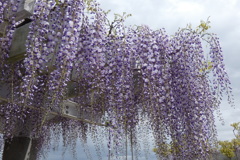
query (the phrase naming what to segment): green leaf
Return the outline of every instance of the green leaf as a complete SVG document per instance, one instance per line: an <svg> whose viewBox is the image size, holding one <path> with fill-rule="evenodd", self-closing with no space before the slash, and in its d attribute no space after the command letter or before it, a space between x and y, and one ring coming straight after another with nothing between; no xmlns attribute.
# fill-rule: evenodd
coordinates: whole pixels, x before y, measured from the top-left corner
<svg viewBox="0 0 240 160"><path fill-rule="evenodd" d="M59 0L55 0L57 6L58 4L59 6Z"/></svg>

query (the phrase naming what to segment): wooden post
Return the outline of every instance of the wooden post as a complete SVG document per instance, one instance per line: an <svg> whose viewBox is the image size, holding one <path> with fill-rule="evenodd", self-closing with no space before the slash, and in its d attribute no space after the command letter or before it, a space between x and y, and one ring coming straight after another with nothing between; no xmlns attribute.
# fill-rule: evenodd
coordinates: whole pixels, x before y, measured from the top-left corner
<svg viewBox="0 0 240 160"><path fill-rule="evenodd" d="M13 137L13 139L12 139L5 140L5 142L3 154L2 160L29 160L31 147L31 139L28 137Z"/></svg>
<svg viewBox="0 0 240 160"><path fill-rule="evenodd" d="M3 37L6 33L7 28L8 24L9 23L5 21L1 23L0 26L0 37Z"/></svg>
<svg viewBox="0 0 240 160"><path fill-rule="evenodd" d="M12 19L13 16L16 23L17 22L29 17L33 14L34 7L36 0L20 0L20 1L17 12L12 12L14 11L7 9L6 11L5 9L4 15L4 19L8 19L8 20Z"/></svg>
<svg viewBox="0 0 240 160"><path fill-rule="evenodd" d="M35 160L36 158L37 152L38 152L36 148L36 140L32 140L29 136L30 131L26 130L28 124L23 124L19 121L19 128L15 128L16 135L11 139L9 139L5 140L4 147L3 155L2 156L2 160ZM10 62L14 63L15 62L24 58L24 55L26 51L25 43L26 45L27 36L29 31L29 27L30 23L23 25L15 30L10 50ZM20 6L15 20L18 21L23 19L31 15L28 11L33 9L33 1L25 0L27 1L23 0ZM9 96L10 93L9 84L5 84L0 86L0 97L4 99L8 99L10 95ZM0 36L1 36L6 33L5 32L7 26L7 22L3 22L0 26ZM3 134L3 130L4 128L3 123L1 123L0 129ZM0 122L2 122L3 118L4 117L0 117ZM0 100L0 103L7 103L5 102L4 102Z"/></svg>
<svg viewBox="0 0 240 160"><path fill-rule="evenodd" d="M5 140L4 149L2 157L2 160L36 160L37 158L38 152L38 148L37 148L39 141L38 139L32 139L28 137L15 137L12 139Z"/></svg>
<svg viewBox="0 0 240 160"><path fill-rule="evenodd" d="M25 43L26 45L27 36L29 32L29 27L31 23L28 23L16 29L14 33L12 43L10 48L9 61L13 63L19 60L20 60L24 59L24 55L26 52L26 48Z"/></svg>

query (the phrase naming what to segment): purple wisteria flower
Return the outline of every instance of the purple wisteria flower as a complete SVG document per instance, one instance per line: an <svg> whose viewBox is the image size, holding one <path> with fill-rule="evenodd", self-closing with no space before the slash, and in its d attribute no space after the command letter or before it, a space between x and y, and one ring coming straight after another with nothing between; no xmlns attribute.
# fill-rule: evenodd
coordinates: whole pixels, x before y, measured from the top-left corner
<svg viewBox="0 0 240 160"><path fill-rule="evenodd" d="M39 156L50 148L50 139L59 140L59 135L63 136L64 146L72 145L72 150L76 150L76 139L80 138L90 160L92 155L86 149L87 137L90 136L94 142L98 157L101 159L101 150L102 139L106 137L109 157L117 159L126 152L128 145L138 156L140 152L140 140L145 139L152 133L160 155L166 148L166 143L170 141L172 153L175 159L208 159L210 152L216 140L216 131L214 121L214 111L218 109L224 92L229 95L229 103L233 104L232 93L229 79L224 66L222 53L218 37L213 34L206 34L187 28L180 30L170 37L164 29L153 30L146 26L128 27L124 25L124 18L117 19L109 27L107 17L107 13L102 10L97 2L93 0L36 0L32 16L28 18L29 31L25 45L26 51L22 59L14 60L9 54L14 31L19 27L26 27L25 23L15 21L14 16L18 10L19 1L0 1L0 24L7 23L7 27L0 38L0 86L5 83L10 93L0 99L0 114L3 115L4 139L16 136L16 130L20 133L19 124L27 128L26 130L30 136L38 141ZM77 104L76 117L65 115L63 104L65 100L70 100ZM203 47L204 42L209 44L209 52L206 57ZM10 13L9 8L14 15L6 19Z"/></svg>

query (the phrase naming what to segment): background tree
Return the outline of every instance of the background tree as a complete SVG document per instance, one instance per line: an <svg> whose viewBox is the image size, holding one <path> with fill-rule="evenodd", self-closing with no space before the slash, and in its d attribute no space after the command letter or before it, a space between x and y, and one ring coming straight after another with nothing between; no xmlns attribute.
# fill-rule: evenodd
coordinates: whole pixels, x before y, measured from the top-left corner
<svg viewBox="0 0 240 160"><path fill-rule="evenodd" d="M233 131L235 138L230 141L219 141L220 148L220 152L226 156L230 159L233 159L231 158L236 157L236 159L239 159L240 157L239 158L240 154L239 156L240 148L240 122L236 123L231 124L232 128L233 126Z"/></svg>

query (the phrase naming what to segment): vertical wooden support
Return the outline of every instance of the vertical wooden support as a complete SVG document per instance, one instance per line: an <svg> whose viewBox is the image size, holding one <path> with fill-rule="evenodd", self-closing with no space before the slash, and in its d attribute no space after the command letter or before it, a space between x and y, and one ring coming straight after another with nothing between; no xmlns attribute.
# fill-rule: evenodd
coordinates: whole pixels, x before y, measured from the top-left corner
<svg viewBox="0 0 240 160"><path fill-rule="evenodd" d="M38 139L32 139L28 137L14 137L13 139L9 140L5 140L3 156L2 155L2 160L36 160L37 158L38 152L38 148L37 148L39 141Z"/></svg>
<svg viewBox="0 0 240 160"><path fill-rule="evenodd" d="M9 23L5 21L1 23L0 26L0 37L3 37L6 33L7 28L8 24Z"/></svg>
<svg viewBox="0 0 240 160"><path fill-rule="evenodd" d="M11 139L5 140L5 142L3 154L3 160L34 160L30 157L30 153L32 142L32 141L29 136L24 137L18 136L16 136ZM4 35L6 33L6 29L8 25L8 21L12 19L12 16L16 16L14 18L15 22L17 22L25 19L31 16L33 12L35 1L36 0L21 0L17 11L15 15L11 10L7 10L4 14L4 19L7 20L0 24L0 37ZM26 47L25 47L27 36L29 31L29 27L30 23L19 28L15 31L12 43L10 50L10 55L8 55L13 57L12 60L15 61L23 58L24 54L26 51ZM6 87L5 89L3 85L0 92L2 97L7 97L7 93Z"/></svg>
<svg viewBox="0 0 240 160"><path fill-rule="evenodd" d="M0 97L6 99L10 94L9 84L0 84ZM1 105L1 101L0 99L0 103Z"/></svg>
<svg viewBox="0 0 240 160"><path fill-rule="evenodd" d="M25 43L26 45L27 36L29 32L29 27L31 23L28 23L16 29L14 33L12 43L10 48L9 61L11 62L15 62L24 58L24 54L26 53L26 48Z"/></svg>
<svg viewBox="0 0 240 160"><path fill-rule="evenodd" d="M22 0L21 2L21 6L20 4L18 11L16 15L16 19L15 20L17 21L30 17L33 13L35 2L35 0Z"/></svg>
<svg viewBox="0 0 240 160"><path fill-rule="evenodd" d="M10 10L9 9L5 10L4 17L4 19L9 19L9 20L14 16L15 16L14 19L17 22L29 17L33 14L34 7L36 0L20 0L20 4L19 4L17 12L14 12ZM14 1L18 2L16 0Z"/></svg>
<svg viewBox="0 0 240 160"><path fill-rule="evenodd" d="M143 84L142 71L141 72L142 67L140 61L136 60L133 67L133 71L134 85L134 99L136 103L141 99L141 95L143 87Z"/></svg>
<svg viewBox="0 0 240 160"><path fill-rule="evenodd" d="M1 23L0 24L0 37L2 37L5 33L6 35L6 30L9 23L9 21L13 20L12 18L14 18L15 23L16 22L23 20L30 17L33 13L36 0L20 0L19 7L18 5L18 10L15 12L13 12L10 8L6 8L3 15L4 19L5 20ZM16 0L14 1L17 2Z"/></svg>
<svg viewBox="0 0 240 160"><path fill-rule="evenodd" d="M2 160L30 160L30 156L31 144L31 139L28 137L13 137L13 139L11 139L5 140L4 150L3 152L3 156Z"/></svg>

